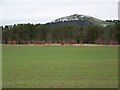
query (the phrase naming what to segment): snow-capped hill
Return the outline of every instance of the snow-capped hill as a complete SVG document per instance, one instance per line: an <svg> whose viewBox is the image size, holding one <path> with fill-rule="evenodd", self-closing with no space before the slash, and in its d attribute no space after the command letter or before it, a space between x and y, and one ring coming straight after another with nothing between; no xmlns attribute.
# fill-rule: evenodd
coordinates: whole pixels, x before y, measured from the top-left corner
<svg viewBox="0 0 120 90"><path fill-rule="evenodd" d="M82 15L74 14L69 16L68 16L56 19L57 20L55 20L51 22L58 22L71 21L80 20L81 18L81 20L86 16Z"/></svg>
<svg viewBox="0 0 120 90"><path fill-rule="evenodd" d="M60 18L57 19L51 22L51 23L55 23L64 22L74 21L87 22L94 24L99 24L103 22L104 21L99 19L86 15L72 14L74 15L67 16Z"/></svg>
<svg viewBox="0 0 120 90"><path fill-rule="evenodd" d="M72 24L76 24L84 26L89 25L96 25L105 26L106 24L106 26L110 24L112 24L105 21L95 18L91 16L85 15L73 14L73 15L62 17L52 21L52 22L46 24L49 25L53 25L51 26L55 25L59 25Z"/></svg>

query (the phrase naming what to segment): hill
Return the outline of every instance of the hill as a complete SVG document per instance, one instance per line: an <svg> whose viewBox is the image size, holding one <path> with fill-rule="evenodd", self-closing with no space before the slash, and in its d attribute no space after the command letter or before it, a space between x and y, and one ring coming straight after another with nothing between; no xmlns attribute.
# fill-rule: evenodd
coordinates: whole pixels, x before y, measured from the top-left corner
<svg viewBox="0 0 120 90"><path fill-rule="evenodd" d="M83 26L93 25L97 25L105 27L108 25L112 25L115 23L111 22L105 21L95 18L91 16L85 15L73 14L73 15L62 17L54 20L48 23L47 24L47 25L52 26L60 25L64 25L69 24L67 25L74 24L75 24Z"/></svg>

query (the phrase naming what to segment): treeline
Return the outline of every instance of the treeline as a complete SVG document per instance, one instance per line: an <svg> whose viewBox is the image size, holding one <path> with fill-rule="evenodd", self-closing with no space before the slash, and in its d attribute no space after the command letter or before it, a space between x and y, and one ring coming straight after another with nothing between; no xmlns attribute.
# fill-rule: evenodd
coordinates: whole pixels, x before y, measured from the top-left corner
<svg viewBox="0 0 120 90"><path fill-rule="evenodd" d="M81 26L77 24L59 25L55 26L49 26L46 24L29 24L31 23L25 24L20 24L9 26L5 25L7 26L2 27L2 43L5 44L49 44L53 43L70 44L86 44L115 44L113 45L120 43L120 23L119 21L115 21L115 24L110 26L106 26L106 27L94 25L85 26Z"/></svg>

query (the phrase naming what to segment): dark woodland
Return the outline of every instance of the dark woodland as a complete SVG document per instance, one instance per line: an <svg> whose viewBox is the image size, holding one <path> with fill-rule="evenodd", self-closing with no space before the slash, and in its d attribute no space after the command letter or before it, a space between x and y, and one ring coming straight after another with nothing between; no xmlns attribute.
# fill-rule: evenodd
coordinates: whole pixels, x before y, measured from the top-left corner
<svg viewBox="0 0 120 90"><path fill-rule="evenodd" d="M63 45L64 44L100 44L111 45L115 45L120 44L120 21L116 20L113 21L109 20L106 22L111 22L115 24L105 26L105 27L98 25L89 24L85 25L81 25L76 23L69 22L71 23L63 23L61 22L60 24L56 23L38 24L29 24L31 23L25 24L18 24L2 26L2 44L53 44L58 43Z"/></svg>

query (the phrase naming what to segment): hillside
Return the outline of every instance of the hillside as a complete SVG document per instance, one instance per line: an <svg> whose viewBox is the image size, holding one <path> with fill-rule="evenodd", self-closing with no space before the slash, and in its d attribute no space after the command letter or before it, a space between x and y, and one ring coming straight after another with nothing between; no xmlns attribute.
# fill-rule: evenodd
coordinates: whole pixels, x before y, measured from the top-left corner
<svg viewBox="0 0 120 90"><path fill-rule="evenodd" d="M91 16L85 15L73 14L73 15L62 17L54 20L46 24L50 26L59 25L71 24L75 24L83 26L93 25L97 25L105 27L108 25L110 25L115 24L113 22L109 22L98 19Z"/></svg>

